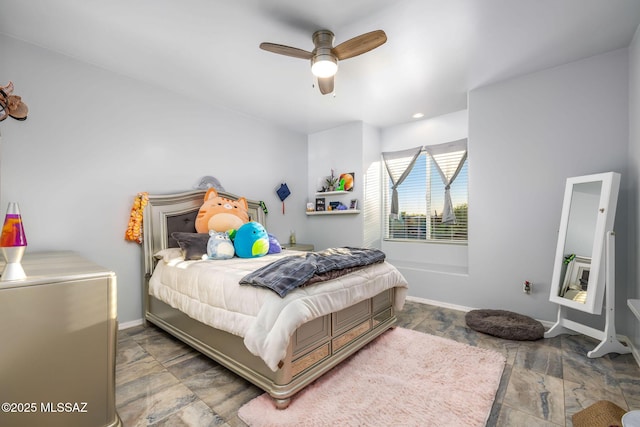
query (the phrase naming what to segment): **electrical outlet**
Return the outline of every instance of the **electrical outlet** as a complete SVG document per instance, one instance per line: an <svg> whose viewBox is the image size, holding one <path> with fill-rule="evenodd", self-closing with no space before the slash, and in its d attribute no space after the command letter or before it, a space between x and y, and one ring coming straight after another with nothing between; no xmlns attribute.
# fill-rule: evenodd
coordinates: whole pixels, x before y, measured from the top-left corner
<svg viewBox="0 0 640 427"><path fill-rule="evenodd" d="M524 281L523 286L523 292L527 294L530 294L532 289L532 283L528 281Z"/></svg>

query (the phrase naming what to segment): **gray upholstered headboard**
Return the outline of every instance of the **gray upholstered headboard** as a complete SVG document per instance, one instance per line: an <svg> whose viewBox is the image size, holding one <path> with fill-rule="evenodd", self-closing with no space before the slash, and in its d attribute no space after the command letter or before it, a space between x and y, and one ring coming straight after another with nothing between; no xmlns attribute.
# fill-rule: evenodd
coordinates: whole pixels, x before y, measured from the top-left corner
<svg viewBox="0 0 640 427"><path fill-rule="evenodd" d="M199 210L195 210L195 211L187 213L166 217L167 224L168 242L168 247L178 247L178 242L170 235L174 232L181 232L196 233L195 224L195 220Z"/></svg>
<svg viewBox="0 0 640 427"><path fill-rule="evenodd" d="M148 203L143 214L143 245L144 269L145 277L149 277L155 265L154 254L163 249L178 246L176 241L171 237L171 233L176 231L187 232L195 232L195 220L200 207L203 203L206 190L195 190L181 193L161 195L149 195ZM266 216L260 205L260 201L247 200L249 208L248 212L250 220L257 221L266 227ZM240 198L233 194L225 192L217 192L220 196L234 200Z"/></svg>

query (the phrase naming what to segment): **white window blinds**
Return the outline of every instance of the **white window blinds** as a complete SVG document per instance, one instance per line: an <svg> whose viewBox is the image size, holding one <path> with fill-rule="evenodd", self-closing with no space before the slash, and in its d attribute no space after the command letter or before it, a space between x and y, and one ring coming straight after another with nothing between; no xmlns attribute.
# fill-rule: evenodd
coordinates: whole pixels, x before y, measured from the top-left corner
<svg viewBox="0 0 640 427"><path fill-rule="evenodd" d="M403 239L433 241L466 241L468 233L468 165L466 145L466 139L458 141L415 149L392 153L383 153L383 158L388 174L384 197L385 211L385 233L387 239ZM397 193L397 213L392 212L394 185ZM389 176L401 177L407 171L403 181L393 180ZM413 156L417 150L417 157Z"/></svg>

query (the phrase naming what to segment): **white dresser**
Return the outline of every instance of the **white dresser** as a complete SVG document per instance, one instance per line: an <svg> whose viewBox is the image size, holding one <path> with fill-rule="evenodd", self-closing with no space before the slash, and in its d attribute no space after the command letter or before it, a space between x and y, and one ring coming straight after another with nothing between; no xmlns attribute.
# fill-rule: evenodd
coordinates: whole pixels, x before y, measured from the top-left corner
<svg viewBox="0 0 640 427"><path fill-rule="evenodd" d="M22 263L27 276L25 280L0 282L0 405L0 426L56 426L109 427L122 425L115 408L115 362L117 325L116 302L116 275L72 252L27 252ZM5 263L0 262L0 273Z"/></svg>

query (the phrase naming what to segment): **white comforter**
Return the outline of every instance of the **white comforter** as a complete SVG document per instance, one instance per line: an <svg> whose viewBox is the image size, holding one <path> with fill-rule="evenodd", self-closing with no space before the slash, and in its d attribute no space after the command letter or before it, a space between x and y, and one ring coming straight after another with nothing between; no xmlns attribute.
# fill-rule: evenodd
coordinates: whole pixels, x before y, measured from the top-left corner
<svg viewBox="0 0 640 427"><path fill-rule="evenodd" d="M296 289L282 299L272 290L239 284L240 279L250 272L284 256L293 255L295 251L284 251L280 254L248 259L234 258L228 260L184 261L180 250L174 248L161 251L157 256L162 258L158 263L150 280L149 293L164 302L203 323L245 338L244 343L251 353L262 358L270 369L276 371L279 362L285 357L290 338L296 328L313 319L344 308L371 297L387 289L396 287L394 306L396 310L402 310L407 292L407 282L398 270L386 262L375 264L333 280Z"/></svg>

